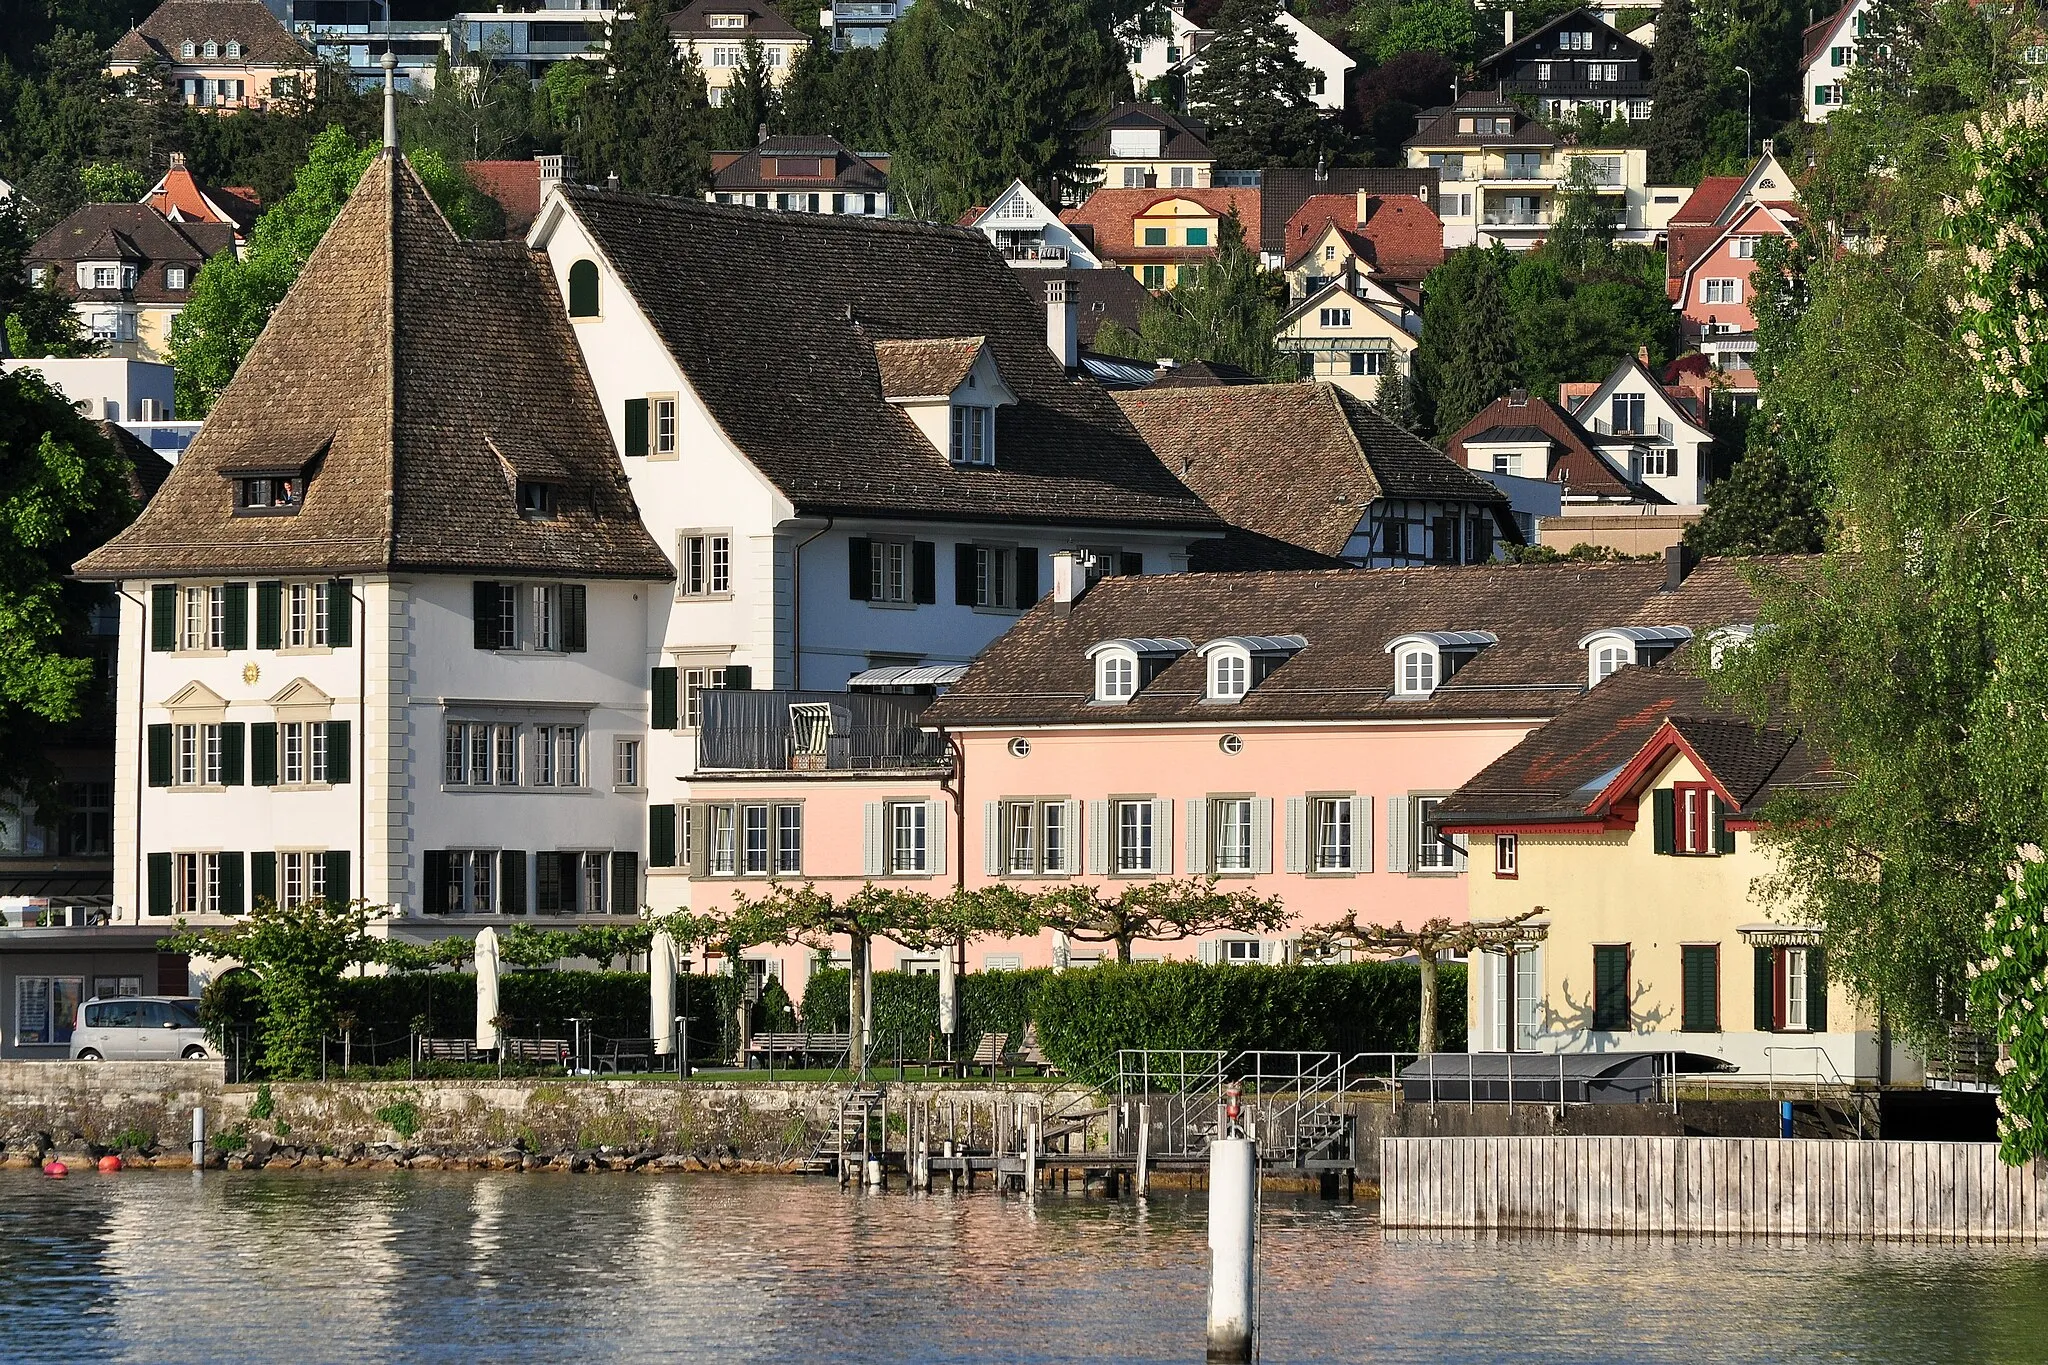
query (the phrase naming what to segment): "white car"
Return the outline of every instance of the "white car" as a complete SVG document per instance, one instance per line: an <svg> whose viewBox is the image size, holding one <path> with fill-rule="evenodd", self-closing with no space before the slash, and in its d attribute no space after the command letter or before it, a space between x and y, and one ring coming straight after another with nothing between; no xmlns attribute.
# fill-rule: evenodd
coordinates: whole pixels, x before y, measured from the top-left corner
<svg viewBox="0 0 2048 1365"><path fill-rule="evenodd" d="M197 1013L199 1000L188 997L120 997L88 1000L81 1005L72 1038L72 1057L77 1060L206 1060L213 1055Z"/></svg>

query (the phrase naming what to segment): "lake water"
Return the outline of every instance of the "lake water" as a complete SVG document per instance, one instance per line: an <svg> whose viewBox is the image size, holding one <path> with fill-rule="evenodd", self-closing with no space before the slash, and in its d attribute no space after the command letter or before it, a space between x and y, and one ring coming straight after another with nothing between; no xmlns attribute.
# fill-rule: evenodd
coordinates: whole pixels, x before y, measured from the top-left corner
<svg viewBox="0 0 2048 1365"><path fill-rule="evenodd" d="M493 1175L431 1172L76 1174L64 1181L0 1172L0 1357L7 1360L294 1361L650 1360L740 1362L1201 1361L1206 1265L1202 1199L1158 1196L1143 1206L1064 1198L844 1193L829 1181L727 1177ZM2029 1249L1382 1234L1367 1207L1268 1199L1264 1211L1262 1358L1267 1361L1721 1361L2034 1362L2048 1358L2048 1253Z"/></svg>

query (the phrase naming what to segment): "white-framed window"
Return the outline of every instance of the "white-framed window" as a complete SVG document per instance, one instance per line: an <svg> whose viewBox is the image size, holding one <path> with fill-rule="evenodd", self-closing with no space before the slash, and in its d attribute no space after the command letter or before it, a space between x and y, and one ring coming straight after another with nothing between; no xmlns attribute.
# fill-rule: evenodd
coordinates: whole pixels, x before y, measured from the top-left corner
<svg viewBox="0 0 2048 1365"><path fill-rule="evenodd" d="M1116 703L1128 701L1136 694L1138 665L1135 655L1125 650L1107 650L1097 658L1096 698L1097 702Z"/></svg>
<svg viewBox="0 0 2048 1365"><path fill-rule="evenodd" d="M1730 258L1741 260L1751 260L1755 259L1758 237L1738 237L1731 240L1729 248Z"/></svg>
<svg viewBox="0 0 2048 1365"><path fill-rule="evenodd" d="M225 56L231 59L239 59L242 55L242 47L238 40L229 40L225 46Z"/></svg>
<svg viewBox="0 0 2048 1365"><path fill-rule="evenodd" d="M319 582L294 582L285 589L287 607L283 635L285 647L291 649L319 648L327 646L329 594L327 584Z"/></svg>
<svg viewBox="0 0 2048 1365"><path fill-rule="evenodd" d="M1119 800L1113 803L1115 851L1115 871L1126 874L1153 872L1156 866L1155 829L1155 801L1147 800Z"/></svg>
<svg viewBox="0 0 2048 1365"><path fill-rule="evenodd" d="M186 40L180 44L180 54L181 58L189 60L197 56L196 42L190 40Z"/></svg>
<svg viewBox="0 0 2048 1365"><path fill-rule="evenodd" d="M496 648L503 650L516 650L519 646L518 619L518 585L501 583L492 585L493 593L497 599L496 622Z"/></svg>
<svg viewBox="0 0 2048 1365"><path fill-rule="evenodd" d="M1622 668L1634 663L1632 647L1619 642L1601 645L1594 650L1591 661L1590 684L1595 686Z"/></svg>
<svg viewBox="0 0 2048 1365"><path fill-rule="evenodd" d="M165 285L168 290L177 291L183 291L188 287L189 279L189 271L187 267L182 265L171 265L166 267L165 276Z"/></svg>
<svg viewBox="0 0 2048 1365"><path fill-rule="evenodd" d="M530 587L530 618L533 650L540 652L559 652L563 650L560 587L552 584L535 584Z"/></svg>
<svg viewBox="0 0 2048 1365"><path fill-rule="evenodd" d="M750 803L739 806L740 856L740 872L749 875L764 875L771 870L771 808L765 803Z"/></svg>
<svg viewBox="0 0 2048 1365"><path fill-rule="evenodd" d="M1416 797L1413 802L1413 826L1416 842L1414 866L1417 871L1455 871L1458 864L1456 847L1450 838L1436 835L1429 828L1428 821L1442 801L1442 797Z"/></svg>
<svg viewBox="0 0 2048 1365"><path fill-rule="evenodd" d="M278 852L279 902L284 909L306 904L320 904L326 897L324 851L287 850Z"/></svg>
<svg viewBox="0 0 2048 1365"><path fill-rule="evenodd" d="M1326 329L1348 329L1352 324L1352 310L1348 307L1324 307L1319 310L1319 326Z"/></svg>
<svg viewBox="0 0 2048 1365"><path fill-rule="evenodd" d="M444 751L444 783L450 785L489 786L517 786L520 779L519 748L521 726L515 723L451 720L446 723ZM319 764L324 781L324 752ZM316 737L325 727L314 726ZM537 729L538 734L549 729L543 726Z"/></svg>
<svg viewBox="0 0 2048 1365"><path fill-rule="evenodd" d="M1231 648L1221 648L1212 652L1209 658L1208 700L1215 702L1235 702L1241 700L1250 688L1251 661L1249 655L1242 650Z"/></svg>
<svg viewBox="0 0 2048 1365"><path fill-rule="evenodd" d="M1005 876L1061 875L1072 871L1068 804L1063 800L1024 799L1002 802L999 811L1000 852L997 864Z"/></svg>
<svg viewBox="0 0 2048 1365"><path fill-rule="evenodd" d="M1593 51L1593 34L1589 31L1565 31L1558 34L1558 50L1563 51Z"/></svg>
<svg viewBox="0 0 2048 1365"><path fill-rule="evenodd" d="M702 724L702 695L704 691L724 689L726 668L715 666L684 668L680 673L683 693L682 720L685 728L696 729Z"/></svg>
<svg viewBox="0 0 2048 1365"><path fill-rule="evenodd" d="M1006 609L1016 608L1015 551L1008 548L977 546L973 548L974 586L974 605L985 608Z"/></svg>
<svg viewBox="0 0 2048 1365"><path fill-rule="evenodd" d="M923 873L928 870L927 804L922 801L890 803L887 808L889 845L889 870L895 874Z"/></svg>
<svg viewBox="0 0 2048 1365"><path fill-rule="evenodd" d="M1007 802L1003 811L1002 835L1003 839L1002 865L1009 875L1018 876L1036 875L1040 867L1038 849L1038 805L1034 801Z"/></svg>
<svg viewBox="0 0 2048 1365"><path fill-rule="evenodd" d="M870 542L870 601L904 605L910 601L912 585L912 552L909 542L876 540Z"/></svg>
<svg viewBox="0 0 2048 1365"><path fill-rule="evenodd" d="M1219 873L1247 873L1253 871L1253 822L1254 804L1251 798L1214 798L1208 803L1211 828L1212 870Z"/></svg>
<svg viewBox="0 0 2048 1365"><path fill-rule="evenodd" d="M1667 477L1674 472L1675 452L1671 447L1661 446L1647 446L1640 452L1640 477Z"/></svg>
<svg viewBox="0 0 2048 1365"><path fill-rule="evenodd" d="M220 585L187 587L183 590L180 647L187 651L212 651L224 648L225 608L225 589Z"/></svg>
<svg viewBox="0 0 2048 1365"><path fill-rule="evenodd" d="M1434 650L1421 647L1412 647L1401 652L1398 662L1396 691L1399 696L1427 696L1432 694L1437 684L1438 658Z"/></svg>
<svg viewBox="0 0 2048 1365"><path fill-rule="evenodd" d="M1375 350L1350 352L1349 357L1349 367L1351 375L1372 377L1383 376L1386 372L1387 352Z"/></svg>
<svg viewBox="0 0 2048 1365"><path fill-rule="evenodd" d="M202 51L205 58L210 59L218 58L219 48L217 41L209 39L204 42Z"/></svg>
<svg viewBox="0 0 2048 1365"><path fill-rule="evenodd" d="M730 532L689 532L679 539L678 596L728 596L732 590L731 579L732 541Z"/></svg>
<svg viewBox="0 0 2048 1365"><path fill-rule="evenodd" d="M1354 821L1355 801L1350 797L1317 797L1310 801L1312 843L1310 864L1313 871L1328 873L1355 871L1356 867Z"/></svg>
<svg viewBox="0 0 2048 1365"><path fill-rule="evenodd" d="M736 68L742 66L744 59L744 49L736 46L722 45L712 48L712 64L714 68Z"/></svg>
<svg viewBox="0 0 2048 1365"><path fill-rule="evenodd" d="M656 398L652 400L653 418L653 453L657 455L674 455L678 450L677 400L673 398Z"/></svg>
<svg viewBox="0 0 2048 1365"><path fill-rule="evenodd" d="M707 866L712 873L729 875L737 870L735 811L734 807L719 805L709 807Z"/></svg>
<svg viewBox="0 0 2048 1365"><path fill-rule="evenodd" d="M774 806L775 836L774 869L777 874L794 874L803 871L803 806L795 803L785 803Z"/></svg>
<svg viewBox="0 0 2048 1365"><path fill-rule="evenodd" d="M975 466L989 466L994 464L993 429L994 410L987 406L956 404L951 408L951 458L954 463Z"/></svg>
<svg viewBox="0 0 2048 1365"><path fill-rule="evenodd" d="M200 725L187 723L174 725L174 781L177 786L196 786L200 784Z"/></svg>
<svg viewBox="0 0 2048 1365"><path fill-rule="evenodd" d="M1503 878L1512 878L1518 876L1518 836L1514 834L1500 834L1495 836L1495 876Z"/></svg>
<svg viewBox="0 0 2048 1365"><path fill-rule="evenodd" d="M621 737L615 738L614 751L614 787L620 789L638 789L641 784L641 741L638 737Z"/></svg>
<svg viewBox="0 0 2048 1365"><path fill-rule="evenodd" d="M744 27L746 22L746 15L738 13L712 14L707 16L707 27L714 29L739 29Z"/></svg>
<svg viewBox="0 0 2048 1365"><path fill-rule="evenodd" d="M1196 175L1196 169L1191 166L1175 166L1170 168L1170 188L1190 188L1195 187Z"/></svg>
<svg viewBox="0 0 2048 1365"><path fill-rule="evenodd" d="M553 785L560 787L575 787L581 785L581 750L583 727L573 725L538 727L538 732L552 732Z"/></svg>
<svg viewBox="0 0 2048 1365"><path fill-rule="evenodd" d="M1702 280L1702 303L1732 305L1741 303L1741 280L1732 278L1708 278Z"/></svg>
<svg viewBox="0 0 2048 1365"><path fill-rule="evenodd" d="M1809 951L1805 948L1796 947L1783 949L1783 1031L1802 1032L1808 1030L1810 977L1809 966Z"/></svg>
<svg viewBox="0 0 2048 1365"><path fill-rule="evenodd" d="M1221 960L1226 963L1240 965L1256 964L1264 960L1262 953L1263 943L1256 939L1226 939L1219 944Z"/></svg>
<svg viewBox="0 0 2048 1365"><path fill-rule="evenodd" d="M180 914L214 914L220 911L220 856L216 853L177 853L174 860L176 912Z"/></svg>
<svg viewBox="0 0 2048 1365"><path fill-rule="evenodd" d="M1522 458L1521 454L1495 453L1492 458L1492 466L1494 474L1520 476L1522 465Z"/></svg>

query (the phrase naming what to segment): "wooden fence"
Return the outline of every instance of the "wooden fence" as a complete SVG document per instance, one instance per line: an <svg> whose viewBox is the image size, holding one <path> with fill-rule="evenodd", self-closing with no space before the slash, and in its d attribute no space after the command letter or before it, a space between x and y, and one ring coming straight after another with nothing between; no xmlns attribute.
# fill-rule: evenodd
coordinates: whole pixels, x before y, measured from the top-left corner
<svg viewBox="0 0 2048 1365"><path fill-rule="evenodd" d="M1644 1136L1382 1138L1381 1218L1388 1228L1535 1230L1630 1234L1805 1236L1914 1241L2037 1241L2048 1239L2048 1168L2038 1161L2015 1169L1999 1161L1995 1144Z"/></svg>

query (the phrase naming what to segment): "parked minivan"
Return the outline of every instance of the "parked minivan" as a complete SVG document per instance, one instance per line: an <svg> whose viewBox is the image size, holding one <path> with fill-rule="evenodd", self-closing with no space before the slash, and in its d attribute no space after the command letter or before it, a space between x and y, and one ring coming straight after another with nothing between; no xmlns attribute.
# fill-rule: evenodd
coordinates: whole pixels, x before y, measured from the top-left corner
<svg viewBox="0 0 2048 1365"><path fill-rule="evenodd" d="M199 1000L188 997L120 997L104 999L95 998L82 1003L72 1039L73 1057L78 1060L207 1060L212 1054L197 1012Z"/></svg>

